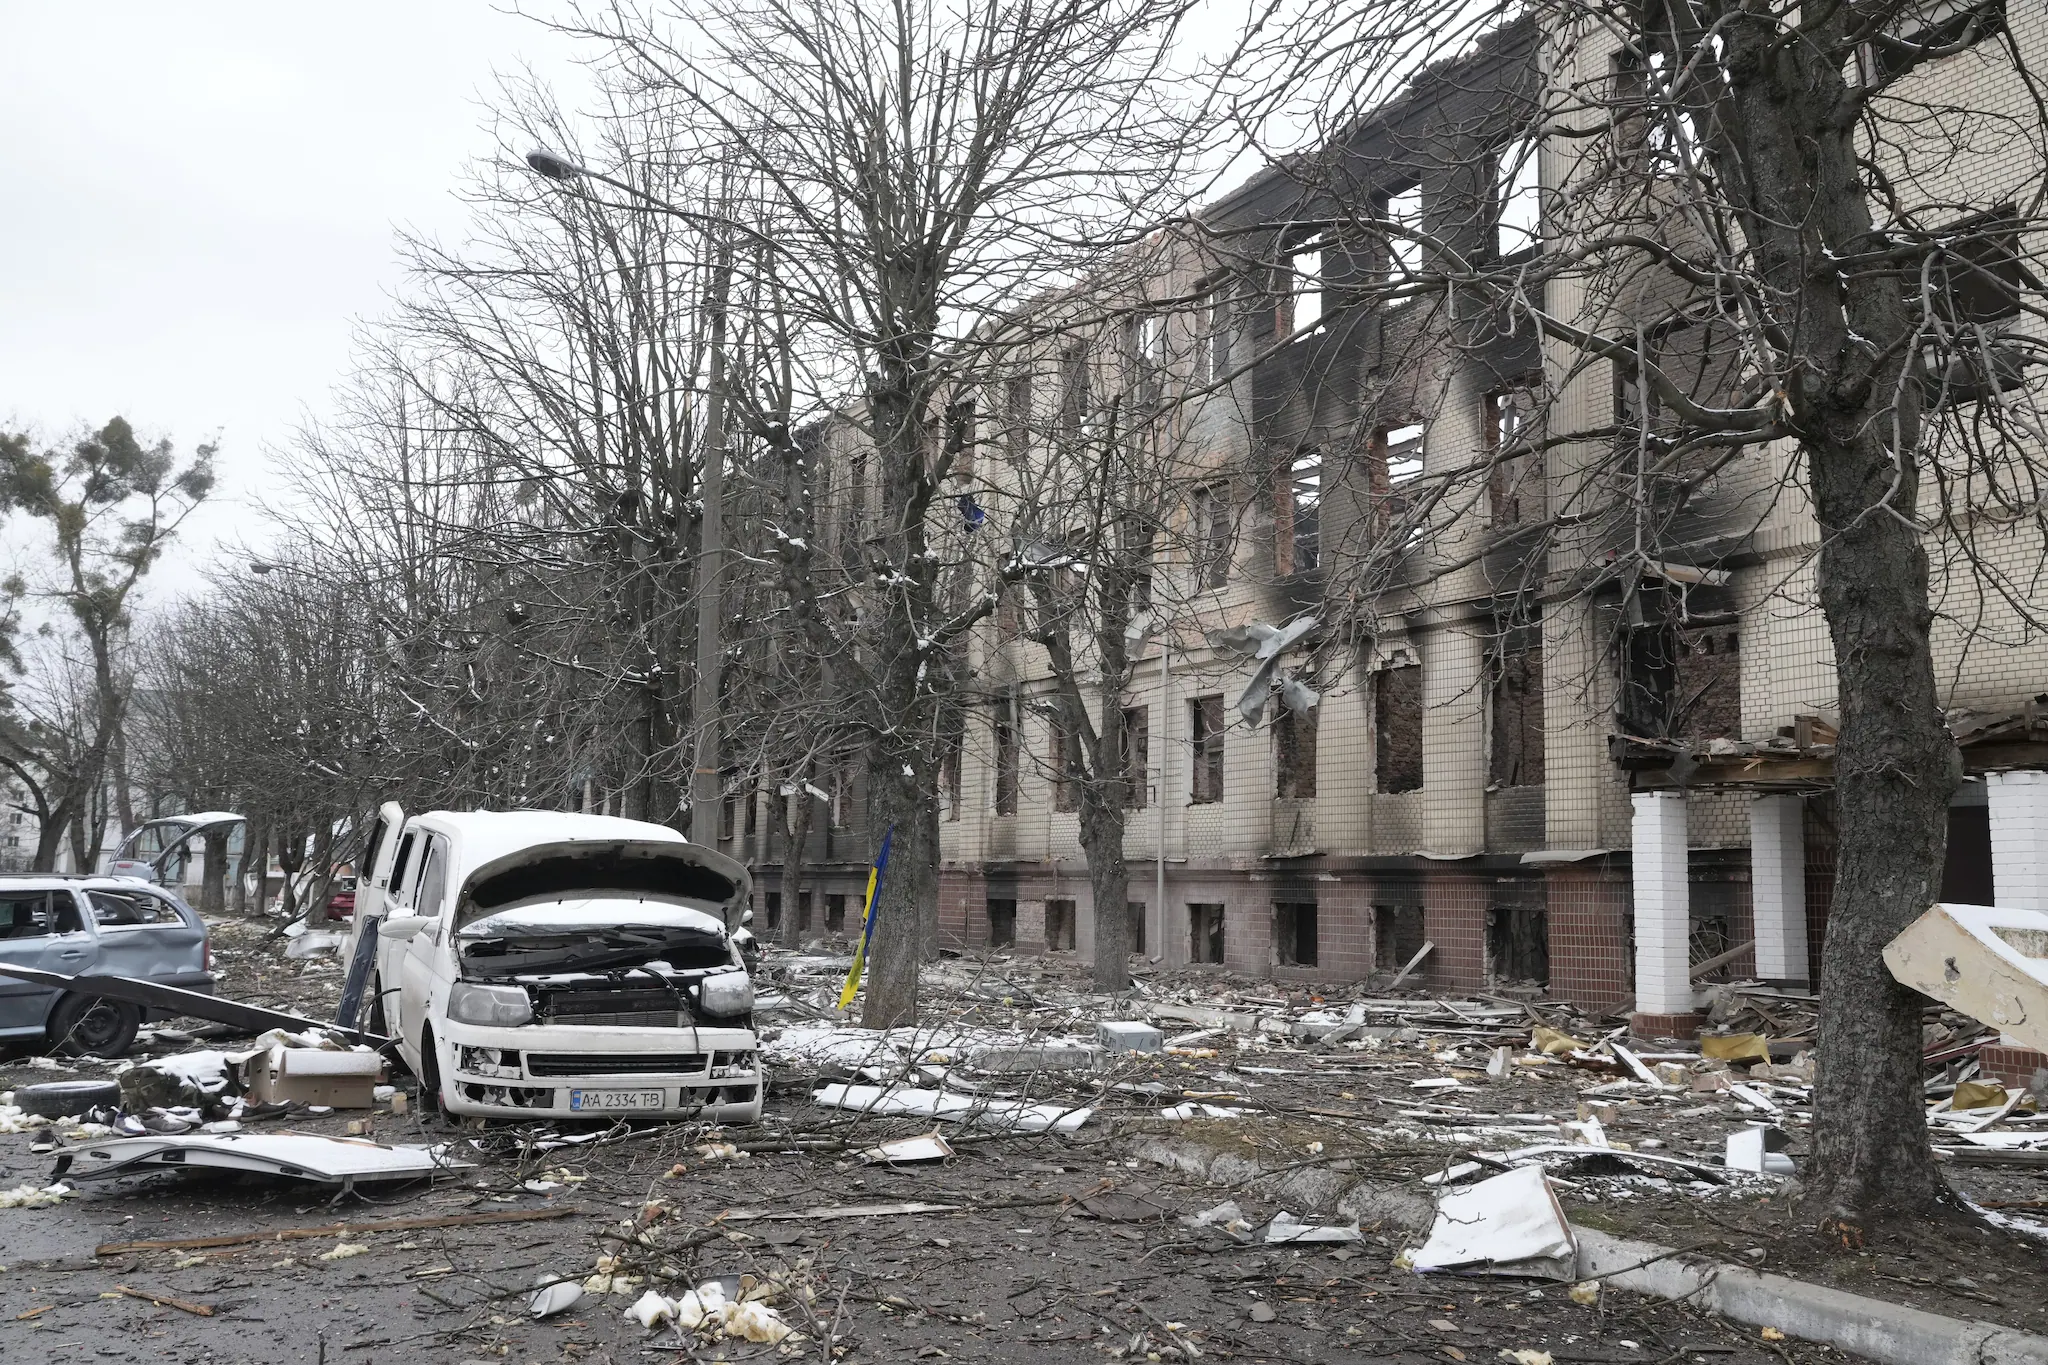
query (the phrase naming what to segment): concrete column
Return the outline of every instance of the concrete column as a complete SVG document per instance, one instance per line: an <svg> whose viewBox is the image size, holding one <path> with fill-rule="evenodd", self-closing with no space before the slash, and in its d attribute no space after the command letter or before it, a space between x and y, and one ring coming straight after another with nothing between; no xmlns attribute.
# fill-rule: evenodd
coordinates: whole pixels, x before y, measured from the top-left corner
<svg viewBox="0 0 2048 1365"><path fill-rule="evenodd" d="M1650 792L1633 794L1632 852L1637 1030L1647 1035L1680 1033L1693 1013L1693 995L1689 978L1689 889L1687 871L1688 830L1685 796L1677 792Z"/></svg>
<svg viewBox="0 0 2048 1365"><path fill-rule="evenodd" d="M2048 910L2048 772L2025 770L1991 774L1986 778L1995 901L2000 908Z"/></svg>
<svg viewBox="0 0 2048 1365"><path fill-rule="evenodd" d="M1808 979L1807 927L1804 882L1803 799L1796 795L1773 794L1755 797L1750 808L1753 917L1757 976L1772 981L1803 983Z"/></svg>

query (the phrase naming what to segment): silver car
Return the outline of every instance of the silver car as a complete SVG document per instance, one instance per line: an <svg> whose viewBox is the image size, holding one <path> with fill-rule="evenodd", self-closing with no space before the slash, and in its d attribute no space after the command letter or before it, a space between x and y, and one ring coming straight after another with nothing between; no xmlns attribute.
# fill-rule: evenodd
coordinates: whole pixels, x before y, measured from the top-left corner
<svg viewBox="0 0 2048 1365"><path fill-rule="evenodd" d="M74 975L116 975L212 993L213 979L207 931L198 914L172 891L128 878L53 874L0 875L0 963ZM132 1043L146 1011L137 1006L0 977L0 1041L45 1041L52 1052L68 1055L120 1056Z"/></svg>

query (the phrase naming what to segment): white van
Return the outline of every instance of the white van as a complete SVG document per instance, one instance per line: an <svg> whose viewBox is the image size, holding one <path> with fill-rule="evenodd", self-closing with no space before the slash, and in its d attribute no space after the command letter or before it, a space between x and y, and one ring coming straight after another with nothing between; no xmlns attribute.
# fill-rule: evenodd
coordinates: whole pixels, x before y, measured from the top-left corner
<svg viewBox="0 0 2048 1365"><path fill-rule="evenodd" d="M368 997L370 1030L391 1035L430 1099L452 1115L525 1119L629 1115L733 1123L758 1122L763 1090L748 968L728 925L751 900L746 867L663 826L611 817L551 812L432 812L406 819L395 805L385 805L366 845L346 960L373 923L377 937Z"/></svg>

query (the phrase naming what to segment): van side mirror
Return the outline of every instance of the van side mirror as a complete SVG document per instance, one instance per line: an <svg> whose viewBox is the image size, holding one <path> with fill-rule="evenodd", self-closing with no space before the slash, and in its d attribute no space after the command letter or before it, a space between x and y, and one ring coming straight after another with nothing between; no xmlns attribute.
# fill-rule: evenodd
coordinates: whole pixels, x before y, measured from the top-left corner
<svg viewBox="0 0 2048 1365"><path fill-rule="evenodd" d="M388 917L379 924L378 935L380 939L391 941L409 941L431 927L430 941L438 941L438 918L429 916L402 915Z"/></svg>

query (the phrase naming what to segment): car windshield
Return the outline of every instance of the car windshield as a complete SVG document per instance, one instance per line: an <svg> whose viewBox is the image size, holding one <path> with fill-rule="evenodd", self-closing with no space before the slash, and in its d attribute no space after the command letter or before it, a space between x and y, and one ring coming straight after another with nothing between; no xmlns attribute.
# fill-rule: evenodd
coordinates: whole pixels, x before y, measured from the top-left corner
<svg viewBox="0 0 2048 1365"><path fill-rule="evenodd" d="M455 935L465 969L474 975L491 976L620 970L662 961L679 970L722 966L731 960L725 928L715 914L677 902L599 896L546 900L495 910L464 925Z"/></svg>

